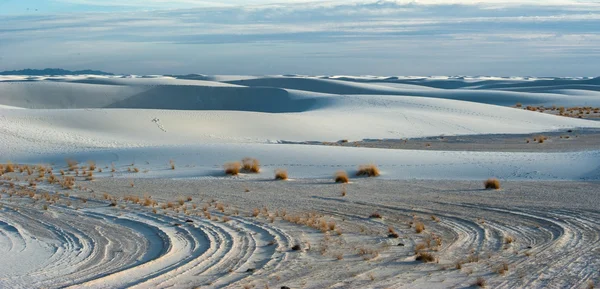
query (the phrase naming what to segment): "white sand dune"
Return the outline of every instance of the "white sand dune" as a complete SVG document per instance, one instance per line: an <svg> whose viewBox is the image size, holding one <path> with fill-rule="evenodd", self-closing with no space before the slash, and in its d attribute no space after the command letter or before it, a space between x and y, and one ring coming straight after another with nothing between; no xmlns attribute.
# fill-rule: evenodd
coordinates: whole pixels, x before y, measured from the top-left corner
<svg viewBox="0 0 600 289"><path fill-rule="evenodd" d="M73 190L64 190L33 172L6 172L0 183L0 288L229 288L279 286L298 288L457 288L472 286L475 277L484 277L492 287L513 288L581 287L598 277L599 216L597 211L600 150L544 153L544 144L535 144L540 152L497 152L405 150L290 144L294 142L410 138L449 135L523 134L583 128L600 128L600 121L570 118L512 108L516 101L526 105L600 106L599 79L459 77L238 76L84 76L48 77L0 76L0 162L9 161L18 164L46 164L77 178ZM222 164L253 156L261 161L261 173L225 177ZM441 243L431 250L440 263L415 262L416 245L437 240ZM70 173L64 160L93 161L104 171L94 170L94 182L83 175L84 167ZM382 175L375 179L353 177L358 165L376 163ZM497 176L506 187L494 193L481 190L481 180ZM335 185L331 179L335 171L347 171L352 178L346 188ZM128 203L123 197L132 195L159 202L157 206ZM277 168L286 168L291 179L285 183L272 181ZM324 233L304 224L313 218L316 225L325 221ZM427 231L417 234L413 222L423 221ZM384 219L367 218L374 211L384 214ZM283 210L297 217L298 222L284 218ZM388 237L390 227L400 234L398 239ZM497 268L505 263L509 270L500 274ZM299 243L301 251L290 250ZM193 200L176 199L193 195ZM504 237L516 237L508 244ZM459 261L464 269L454 269Z"/></svg>

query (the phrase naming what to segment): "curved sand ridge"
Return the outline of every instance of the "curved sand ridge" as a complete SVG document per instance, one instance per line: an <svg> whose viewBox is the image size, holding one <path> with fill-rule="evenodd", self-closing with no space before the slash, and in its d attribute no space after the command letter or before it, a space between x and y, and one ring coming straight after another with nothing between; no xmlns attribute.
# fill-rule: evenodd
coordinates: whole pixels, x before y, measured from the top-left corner
<svg viewBox="0 0 600 289"><path fill-rule="evenodd" d="M185 201L187 214L158 208L158 213L153 213L151 208L122 201L115 207L107 207L108 203L88 189L76 191L69 197L63 196L46 210L26 196L2 196L0 213L1 241L4 259L27 262L27 267L16 266L14 271L3 267L0 283L2 287L19 287L25 284L34 288L60 287L117 288L187 288L201 286L235 288L247 286L304 286L312 288L332 287L396 287L401 284L408 288L436 285L440 287L469 286L477 276L483 276L495 288L534 287L581 287L597 276L598 259L594 252L600 244L600 214L589 206L567 206L560 208L550 204L559 194L547 195L548 204L543 202L534 206L516 205L517 201L504 203L477 198L478 193L468 198L453 193L455 201L415 190L418 186L435 187L436 183L403 183L410 187L397 197L384 192L398 183L382 182L378 190L369 190L367 181L353 189L350 185L348 198L329 193L301 196L284 206L290 215L308 204L328 221L335 221L341 233L329 232L325 234L311 228L284 221L280 210L269 207L269 218L264 208L256 218L242 209L238 215L235 200L222 211L215 209L222 201L200 200ZM438 261L430 264L414 261L416 245L434 241L439 237L441 241L430 248ZM531 183L522 190L510 187L505 190L512 195L535 203L535 197L528 198L536 184ZM286 201L293 192L282 191L272 200L272 204ZM425 223L425 232L415 233L413 222ZM300 187L321 190L322 185L301 182ZM389 226L400 235L399 239L386 237ZM368 218L375 208L384 219ZM250 204L260 200L260 195L250 194ZM361 190L370 191L370 198L360 197ZM290 250L294 244L301 244L301 251ZM576 198L571 192L562 192L563 197ZM204 209L211 213L211 219L207 219ZM462 269L455 269L456 263L462 263ZM186 191L188 187L184 184L179 189ZM84 204L80 197L90 198ZM34 254L42 258L29 258ZM505 265L506 271L498 273Z"/></svg>

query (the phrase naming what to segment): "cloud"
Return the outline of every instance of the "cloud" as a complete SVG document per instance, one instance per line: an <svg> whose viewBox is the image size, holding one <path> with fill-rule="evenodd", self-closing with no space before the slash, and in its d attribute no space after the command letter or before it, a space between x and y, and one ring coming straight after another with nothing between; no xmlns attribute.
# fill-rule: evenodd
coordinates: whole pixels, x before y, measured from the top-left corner
<svg viewBox="0 0 600 289"><path fill-rule="evenodd" d="M600 25L600 3L567 0L539 1L437 1L433 0L407 1L329 1L302 3L298 1L276 2L263 0L249 1L230 0L216 3L209 1L120 1L60 0L83 5L126 5L157 9L110 13L76 13L0 16L0 55L5 55L0 61L0 67L15 69L46 62L49 66L82 65L102 65L88 68L140 73L166 73L201 72L238 73L244 71L254 74L281 73L325 74L335 72L365 74L399 74L399 70L412 75L414 70L436 74L440 72L463 74L473 73L506 74L525 71L559 75L580 71L583 75L595 71L591 66L600 64L596 57L600 43L597 29ZM562 63L553 74L548 63ZM568 63L574 59L591 58L584 62ZM232 59L248 66L229 64ZM507 67L514 62L514 68Z"/></svg>

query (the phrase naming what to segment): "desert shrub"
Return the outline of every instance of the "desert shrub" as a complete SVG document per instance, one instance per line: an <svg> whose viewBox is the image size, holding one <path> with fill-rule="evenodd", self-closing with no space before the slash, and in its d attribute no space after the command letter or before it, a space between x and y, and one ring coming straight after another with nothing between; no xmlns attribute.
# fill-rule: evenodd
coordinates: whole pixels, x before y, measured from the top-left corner
<svg viewBox="0 0 600 289"><path fill-rule="evenodd" d="M388 229L388 237L393 238L399 238L399 234L397 233L393 227L389 226Z"/></svg>
<svg viewBox="0 0 600 289"><path fill-rule="evenodd" d="M504 240L506 244L510 244L514 242L514 238L511 236L506 236L504 239Z"/></svg>
<svg viewBox="0 0 600 289"><path fill-rule="evenodd" d="M260 164L258 160L253 158L247 158L249 157L242 159L242 167L244 171L252 173L259 173L260 169Z"/></svg>
<svg viewBox="0 0 600 289"><path fill-rule="evenodd" d="M381 219L382 217L382 215L381 214L376 212L376 213L371 214L369 217L372 218L376 218Z"/></svg>
<svg viewBox="0 0 600 289"><path fill-rule="evenodd" d="M426 252L419 252L416 257L417 262L418 261L421 261L426 263L431 262L435 262L436 260L435 256L433 254Z"/></svg>
<svg viewBox="0 0 600 289"><path fill-rule="evenodd" d="M481 277L478 277L474 284L474 286L480 287L482 288L486 287L487 283L486 280Z"/></svg>
<svg viewBox="0 0 600 289"><path fill-rule="evenodd" d="M15 171L14 166L12 163L8 162L5 166L4 172L5 171L6 173L10 173Z"/></svg>
<svg viewBox="0 0 600 289"><path fill-rule="evenodd" d="M339 171L335 173L334 178L335 182L338 183L348 183L349 181L349 179L347 173L343 171Z"/></svg>
<svg viewBox="0 0 600 289"><path fill-rule="evenodd" d="M77 169L78 165L78 162L75 160L71 159L67 159L66 161L68 168L69 171L73 171Z"/></svg>
<svg viewBox="0 0 600 289"><path fill-rule="evenodd" d="M497 190L501 188L499 179L494 178L490 178L484 182L485 189L493 189Z"/></svg>
<svg viewBox="0 0 600 289"><path fill-rule="evenodd" d="M91 161L88 161L89 166L89 170L93 171L96 170L96 164L95 162L90 160Z"/></svg>
<svg viewBox="0 0 600 289"><path fill-rule="evenodd" d="M416 233L420 233L424 231L425 229L425 227L423 223L422 222L419 222L415 223L415 231Z"/></svg>
<svg viewBox="0 0 600 289"><path fill-rule="evenodd" d="M282 169L277 169L275 172L275 179L278 180L287 180L288 178L288 174L286 170Z"/></svg>
<svg viewBox="0 0 600 289"><path fill-rule="evenodd" d="M224 166L225 173L228 175L230 175L234 176L239 174L241 168L241 164L238 162L229 162L231 163L226 163Z"/></svg>
<svg viewBox="0 0 600 289"><path fill-rule="evenodd" d="M372 164L368 164L370 165L362 165L360 166L358 171L357 171L356 175L359 176L376 177L380 175L380 174L379 170L376 165Z"/></svg>

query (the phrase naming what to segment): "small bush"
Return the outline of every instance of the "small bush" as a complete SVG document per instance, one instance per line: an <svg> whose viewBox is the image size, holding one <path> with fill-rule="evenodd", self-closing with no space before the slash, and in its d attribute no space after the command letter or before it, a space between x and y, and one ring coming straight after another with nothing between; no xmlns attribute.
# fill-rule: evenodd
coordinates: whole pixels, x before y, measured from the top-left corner
<svg viewBox="0 0 600 289"><path fill-rule="evenodd" d="M372 218L376 218L381 219L382 217L382 215L381 214L376 212L376 213L371 214L369 217Z"/></svg>
<svg viewBox="0 0 600 289"><path fill-rule="evenodd" d="M278 180L286 180L288 179L288 175L286 170L282 169L277 169L275 172L275 179Z"/></svg>
<svg viewBox="0 0 600 289"><path fill-rule="evenodd" d="M425 227L423 223L421 222L417 222L415 225L415 231L416 233L420 233L424 231L425 229Z"/></svg>
<svg viewBox="0 0 600 289"><path fill-rule="evenodd" d="M481 277L480 277L475 281L474 286L475 286L483 288L486 287L487 283L486 280Z"/></svg>
<svg viewBox="0 0 600 289"><path fill-rule="evenodd" d="M91 161L88 161L89 166L89 170L93 171L96 170L97 166L96 168L96 164L95 162L90 160Z"/></svg>
<svg viewBox="0 0 600 289"><path fill-rule="evenodd" d="M334 176L335 182L338 183L348 183L349 181L349 179L347 173L343 171L338 171Z"/></svg>
<svg viewBox="0 0 600 289"><path fill-rule="evenodd" d="M68 166L68 170L71 171L73 171L77 169L78 163L76 160L71 159L67 159L66 162Z"/></svg>
<svg viewBox="0 0 600 289"><path fill-rule="evenodd" d="M13 164L9 162L9 164L8 162L5 166L5 171L6 173L10 173L16 171L14 170L14 166Z"/></svg>
<svg viewBox="0 0 600 289"><path fill-rule="evenodd" d="M238 162L229 162L231 163L226 163L224 166L225 173L228 175L230 175L235 176L239 174L241 168L241 164Z"/></svg>
<svg viewBox="0 0 600 289"><path fill-rule="evenodd" d="M493 189L497 190L501 188L499 179L492 178L487 180L484 183L485 189Z"/></svg>
<svg viewBox="0 0 600 289"><path fill-rule="evenodd" d="M258 160L257 159L249 158L244 158L242 161L242 167L244 171L251 173L259 173L260 169L260 164Z"/></svg>
<svg viewBox="0 0 600 289"><path fill-rule="evenodd" d="M376 177L380 175L380 174L379 170L376 165L372 164L368 165L362 165L360 166L358 171L357 171L356 175L359 176Z"/></svg>
<svg viewBox="0 0 600 289"><path fill-rule="evenodd" d="M435 256L433 254L425 252L420 252L419 254L418 252L416 259L417 261L421 261L427 263L431 262L435 262L436 260Z"/></svg>

